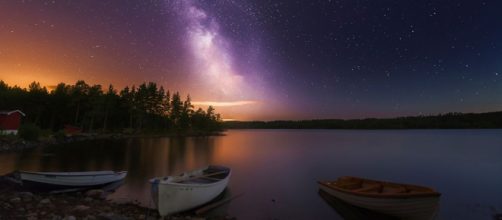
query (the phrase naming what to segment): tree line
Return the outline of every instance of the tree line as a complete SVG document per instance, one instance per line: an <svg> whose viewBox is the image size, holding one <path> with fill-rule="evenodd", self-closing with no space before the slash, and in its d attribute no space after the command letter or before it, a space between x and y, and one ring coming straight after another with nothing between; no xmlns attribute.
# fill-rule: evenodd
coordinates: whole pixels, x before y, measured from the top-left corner
<svg viewBox="0 0 502 220"><path fill-rule="evenodd" d="M489 112L487 113L449 113L436 115L404 117L377 119L378 118L356 119L349 120L335 119L310 120L290 121L232 121L224 122L224 127L228 129L453 129L476 128L502 128L502 112Z"/></svg>
<svg viewBox="0 0 502 220"><path fill-rule="evenodd" d="M211 105L205 110L199 108L195 110L189 95L183 100L178 92L171 93L155 83L151 82L142 84L138 86L126 87L119 91L111 85L103 89L101 85L90 85L81 80L72 85L61 83L50 91L36 82L31 83L26 89L15 86L10 86L0 80L0 110L21 109L26 115L23 120L24 123L32 123L41 128L56 131L60 130L67 125L75 126L89 132L113 132L122 131L139 133L144 132L174 132L178 133L193 132L213 132L221 130L221 116L215 113L215 109Z"/></svg>

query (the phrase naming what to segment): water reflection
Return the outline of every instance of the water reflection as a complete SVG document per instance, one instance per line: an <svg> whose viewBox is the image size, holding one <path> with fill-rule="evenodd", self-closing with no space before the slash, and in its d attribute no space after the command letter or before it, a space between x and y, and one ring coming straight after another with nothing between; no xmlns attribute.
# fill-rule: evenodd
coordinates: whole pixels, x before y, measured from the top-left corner
<svg viewBox="0 0 502 220"><path fill-rule="evenodd" d="M176 174L211 164L221 164L232 168L233 174L229 184L230 191L234 194L245 193L242 197L227 204L229 214L241 220L268 219L342 219L318 194L317 180L335 178L348 175L430 186L442 193L440 219L492 219L494 215L489 207L502 208L502 176L497 174L502 173L502 130L411 130L391 131L305 130L231 130L224 136L201 138L143 138L119 140L103 140L76 143L55 147L38 148L18 153L0 154L0 175L16 169L38 171L79 171L102 170L125 170L129 172L124 185L109 197L117 201L139 200L144 205L150 205L148 178Z"/></svg>
<svg viewBox="0 0 502 220"><path fill-rule="evenodd" d="M214 157L215 142L213 137L181 138L145 138L118 140L105 140L74 143L61 146L53 146L25 151L18 154L10 153L0 155L0 161L3 161L0 170L1 175L17 170L66 172L66 171L127 170L128 174L125 185L117 190L111 197L120 200L131 200L131 198L140 198L143 203L147 203L145 194L148 190L148 179L153 177L170 175L211 164Z"/></svg>

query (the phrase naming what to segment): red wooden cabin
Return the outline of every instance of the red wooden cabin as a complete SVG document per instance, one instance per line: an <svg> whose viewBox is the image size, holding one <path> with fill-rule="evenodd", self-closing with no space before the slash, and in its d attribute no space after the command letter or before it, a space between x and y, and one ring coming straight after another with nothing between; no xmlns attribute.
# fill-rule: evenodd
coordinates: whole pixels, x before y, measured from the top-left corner
<svg viewBox="0 0 502 220"><path fill-rule="evenodd" d="M10 111L0 111L0 133L1 135L10 134L17 134L19 128L21 124L21 118L26 115L25 114L19 110L14 110Z"/></svg>

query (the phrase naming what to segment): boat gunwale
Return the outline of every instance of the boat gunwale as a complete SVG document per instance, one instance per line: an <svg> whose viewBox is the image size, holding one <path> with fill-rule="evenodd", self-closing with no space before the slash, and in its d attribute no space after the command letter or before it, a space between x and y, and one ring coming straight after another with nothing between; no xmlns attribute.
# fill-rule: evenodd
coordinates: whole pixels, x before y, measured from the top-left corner
<svg viewBox="0 0 502 220"><path fill-rule="evenodd" d="M93 184L77 185L59 184L55 183L41 182L29 180L22 180L22 185L26 185L29 184L40 188L45 186L47 187L62 188L66 188L79 187L86 188L99 186L106 185L123 181L123 179L118 179L120 180L113 180L115 181L97 183Z"/></svg>
<svg viewBox="0 0 502 220"><path fill-rule="evenodd" d="M230 178L231 174L231 171L229 170L225 177L217 181L206 183L192 183L174 182L167 182L163 181L164 178L168 178L173 176L168 176L160 178L154 178L149 181L151 182L156 179L157 179L161 180L156 184L168 185L175 186L187 187L185 186L209 186L207 187L220 183L225 180Z"/></svg>
<svg viewBox="0 0 502 220"><path fill-rule="evenodd" d="M125 174L127 174L127 171L109 171L112 173L104 173L105 171L97 171L102 173L98 173L92 174L93 171L75 172L43 172L23 171L16 171L20 174L25 173L23 174L28 174L46 176L55 176L70 177L89 176L115 176ZM89 174L84 174L84 173L88 173Z"/></svg>
<svg viewBox="0 0 502 220"><path fill-rule="evenodd" d="M399 183L384 181L374 180L356 177L348 176L347 175L339 178L350 178L369 181L376 182L380 184L392 184L406 187L407 186L420 188L429 190L432 192L423 192L401 193L380 193L362 192L358 192L342 188L337 186L333 184L327 184L330 182L337 182L335 181L318 181L319 184L334 190L341 192L363 197L380 198L385 198L406 199L411 198L434 197L440 197L441 193L438 192L432 188L423 186L408 184Z"/></svg>

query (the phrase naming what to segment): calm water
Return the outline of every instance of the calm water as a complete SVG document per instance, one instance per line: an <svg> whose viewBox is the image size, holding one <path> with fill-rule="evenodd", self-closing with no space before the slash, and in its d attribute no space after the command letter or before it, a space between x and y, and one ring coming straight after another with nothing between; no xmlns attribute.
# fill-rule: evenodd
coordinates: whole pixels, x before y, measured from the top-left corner
<svg viewBox="0 0 502 220"><path fill-rule="evenodd" d="M0 154L0 173L4 174L16 169L46 171L129 170L125 185L110 197L118 201L138 200L145 205L149 205L149 191L148 178L173 174L210 164L221 164L234 168L229 191L233 194L245 193L222 208L232 216L236 216L240 219L340 219L339 215L318 195L316 180L333 179L343 175L350 175L431 186L442 192L439 219L490 219L495 209L502 213L502 130L404 130L366 131L344 130L230 130L226 136L203 138L150 138L76 143L68 145L42 148L15 154Z"/></svg>

